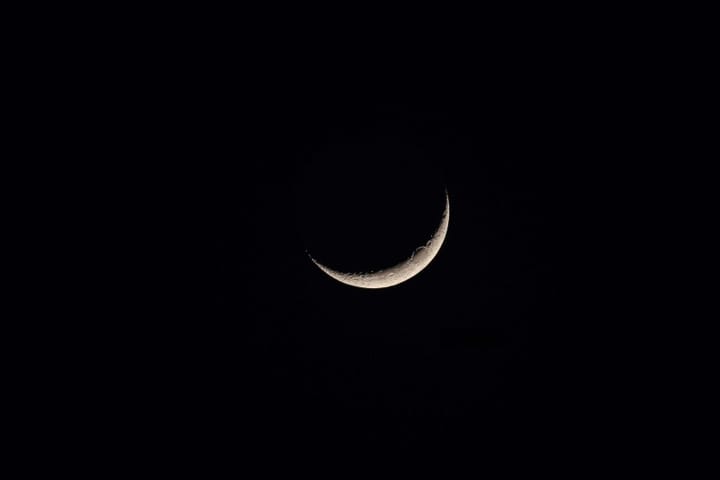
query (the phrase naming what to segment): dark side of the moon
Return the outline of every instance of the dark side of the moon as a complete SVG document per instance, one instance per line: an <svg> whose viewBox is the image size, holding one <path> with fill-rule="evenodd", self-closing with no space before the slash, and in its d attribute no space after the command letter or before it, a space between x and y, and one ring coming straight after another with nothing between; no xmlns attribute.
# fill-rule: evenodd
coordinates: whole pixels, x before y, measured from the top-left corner
<svg viewBox="0 0 720 480"><path fill-rule="evenodd" d="M341 138L336 142L313 151L302 165L297 190L298 198L296 219L309 254L325 265L343 272L371 272L394 266L410 257L415 249L425 245L438 227L445 205L445 184L440 168L427 158L427 153L412 143L401 138L379 138L368 140Z"/></svg>

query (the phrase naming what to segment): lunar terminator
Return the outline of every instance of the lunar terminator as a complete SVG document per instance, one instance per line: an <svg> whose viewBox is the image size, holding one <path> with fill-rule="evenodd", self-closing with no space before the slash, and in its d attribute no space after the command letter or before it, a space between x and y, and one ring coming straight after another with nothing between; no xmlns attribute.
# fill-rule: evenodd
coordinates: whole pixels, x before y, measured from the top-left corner
<svg viewBox="0 0 720 480"><path fill-rule="evenodd" d="M404 282L415 276L428 266L438 253L445 239L448 230L450 210L449 197L446 190L446 204L439 227L425 245L415 249L408 259L388 268L373 272L357 273L351 273L341 272L321 264L308 253L311 260L324 272L332 278L342 283L359 288L373 289L388 288Z"/></svg>

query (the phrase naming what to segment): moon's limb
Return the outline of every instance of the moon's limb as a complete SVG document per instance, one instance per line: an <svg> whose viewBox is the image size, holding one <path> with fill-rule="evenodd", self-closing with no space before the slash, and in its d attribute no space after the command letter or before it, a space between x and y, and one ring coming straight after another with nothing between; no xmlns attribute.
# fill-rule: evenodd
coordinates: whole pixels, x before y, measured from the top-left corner
<svg viewBox="0 0 720 480"><path fill-rule="evenodd" d="M329 276L342 283L359 288L375 289L391 287L404 282L415 276L428 266L438 253L445 239L448 230L450 210L449 197L446 190L446 206L439 227L425 245L414 250L408 259L394 266L374 272L364 273L345 273L334 270L321 264L308 254L313 263Z"/></svg>

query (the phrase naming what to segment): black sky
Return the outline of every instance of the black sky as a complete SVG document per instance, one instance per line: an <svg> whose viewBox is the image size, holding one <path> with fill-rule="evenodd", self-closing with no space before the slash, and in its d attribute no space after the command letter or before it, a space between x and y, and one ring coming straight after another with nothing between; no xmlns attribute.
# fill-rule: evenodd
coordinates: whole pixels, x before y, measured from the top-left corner
<svg viewBox="0 0 720 480"><path fill-rule="evenodd" d="M257 415L291 423L313 418L332 423L334 419L375 422L387 416L413 424L502 426L568 420L582 393L576 388L578 372L571 353L581 348L570 318L578 300L568 293L576 279L566 277L562 265L575 253L577 234L568 184L573 182L573 156L588 133L577 121L575 97L555 83L529 85L518 72L508 78L489 78L476 88L451 89L451 83L436 87L366 88L357 80L326 89L297 87L253 102L243 116L243 135L216 165L208 186L216 209L211 216L216 237L214 293L226 362L242 364L241 384L225 393L243 399ZM418 276L394 288L373 291L351 288L329 278L312 264L305 251L339 270L371 270L402 259L427 240L439 221L445 187L451 198L451 219L446 243L433 263ZM238 339L243 351L232 353L228 336ZM238 248L250 235L250 251Z"/></svg>
<svg viewBox="0 0 720 480"><path fill-rule="evenodd" d="M71 350L81 368L58 367L61 386L46 396L55 398L71 391L65 379L79 372L85 394L76 404L127 427L129 438L213 438L230 447L240 435L272 448L278 441L294 448L313 437L379 439L390 429L392 440L475 438L491 444L504 435L539 445L558 435L572 444L603 430L615 441L625 436L626 417L633 417L631 387L649 372L665 377L642 346L660 321L647 307L667 301L654 290L633 310L622 303L643 289L641 251L662 271L666 252L653 252L655 240L633 239L648 213L665 214L644 188L663 159L675 168L687 155L664 152L667 134L666 71L642 75L655 38L638 34L639 43L624 42L604 23L580 42L587 18L557 19L571 30L555 29L526 11L512 13L507 26L484 14L476 26L459 28L441 48L432 24L417 24L424 34L383 42L364 26L350 47L291 18L298 31L254 30L233 24L207 31L161 17L180 32L147 41L124 29L107 45L82 37L94 53L79 58L81 75L66 57L40 78L54 84L63 106L38 117L73 130L37 140L61 151L50 159L98 192L73 194L93 211L81 248L102 245L94 267L119 280L117 285L92 277L108 315L99 310L88 326L51 318L53 329L65 330L93 353ZM450 199L450 228L440 253L423 272L399 286L378 290L357 289L332 280L313 264L308 253L332 268L348 271L377 270L403 260L428 240L441 219L446 190ZM634 210L619 191L622 184L643 202ZM653 52L664 70L667 47ZM88 166L72 167L72 158L88 156ZM57 228L47 238L70 236L65 228ZM130 305L136 294L151 307ZM63 142L77 139L77 146L62 151ZM627 357L640 358L634 371ZM107 255L121 267L105 265ZM109 206L94 199L110 196Z"/></svg>

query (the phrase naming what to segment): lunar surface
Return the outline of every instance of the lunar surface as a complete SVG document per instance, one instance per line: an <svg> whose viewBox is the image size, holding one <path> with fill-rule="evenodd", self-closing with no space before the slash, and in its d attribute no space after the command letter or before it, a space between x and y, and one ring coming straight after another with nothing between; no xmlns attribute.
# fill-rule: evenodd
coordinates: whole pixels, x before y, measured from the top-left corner
<svg viewBox="0 0 720 480"><path fill-rule="evenodd" d="M446 190L446 206L439 227L425 245L415 249L408 259L394 266L374 272L362 273L351 273L339 272L321 264L308 254L311 260L324 272L332 278L342 283L359 288L374 289L391 287L404 282L418 274L430 264L439 251L445 239L448 230L450 210L449 197Z"/></svg>

